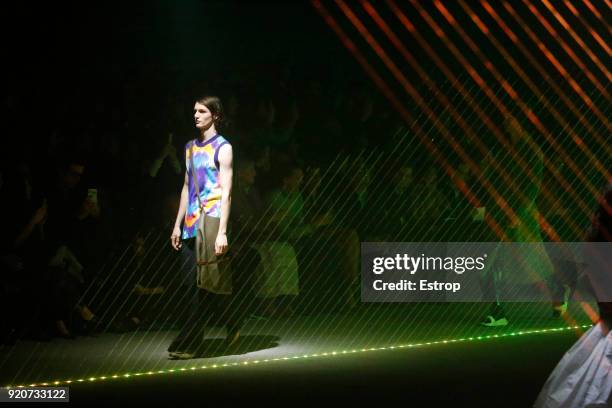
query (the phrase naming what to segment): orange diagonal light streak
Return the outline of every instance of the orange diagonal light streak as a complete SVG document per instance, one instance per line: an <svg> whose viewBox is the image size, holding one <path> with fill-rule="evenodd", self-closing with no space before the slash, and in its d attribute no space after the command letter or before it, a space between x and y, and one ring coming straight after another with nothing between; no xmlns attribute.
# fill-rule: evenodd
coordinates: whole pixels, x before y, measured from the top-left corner
<svg viewBox="0 0 612 408"><path fill-rule="evenodd" d="M414 56L410 53L391 29L367 0L361 0L362 5L366 11L372 18L395 46L428 86L433 90L435 90L434 95L443 105L447 107L452 116L469 137L472 142L476 145L483 156L488 154L488 151L481 140L454 107L449 101L447 97L440 91L436 84L419 64ZM505 182L516 192L524 198L524 194L509 177L506 172L500 171ZM533 177L532 169L527 165L520 155L516 155L516 159L524 170ZM552 203L556 202L553 196L547 189L543 189L544 196ZM497 137L505 141L498 129L494 128ZM575 227L575 231L579 231L579 227L571 220L569 223ZM498 170L500 170L500 166L497 162L492 164ZM513 150L512 146L507 143L505 143L506 147ZM554 232L551 226L546 230Z"/></svg>
<svg viewBox="0 0 612 408"><path fill-rule="evenodd" d="M539 39L520 16L516 12L508 2L504 1L504 6L506 9L515 19L521 26L521 27L549 60L582 99L591 109L601 121L605 124L608 129L610 129L610 124L606 115L603 115L602 113L588 96L565 69L562 65Z"/></svg>
<svg viewBox="0 0 612 408"><path fill-rule="evenodd" d="M489 61L479 48L454 19L449 20L451 25L461 36L470 48L478 57L483 62L487 68L501 84L503 88L519 107L530 121L534 124L560 156L568 165L574 173L595 196L598 194L598 190L589 182L573 160L567 154L563 148L556 142L554 138L535 114L526 105L499 71L491 64L485 64ZM472 18L478 18L464 2L460 0L460 4L465 7ZM434 3L438 9L446 9L439 0L435 0ZM417 0L411 0L413 3ZM536 87L537 94L539 92Z"/></svg>
<svg viewBox="0 0 612 408"><path fill-rule="evenodd" d="M520 66L505 49L501 43L487 30L485 33L490 40L496 47L496 48L519 75L532 91L534 94L539 95L540 99L552 114L557 121L562 124L564 128L569 130L570 135L575 143L595 165L600 173L606 175L608 171L594 155L592 151L583 143L581 138L576 133L564 117L552 105ZM459 0L460 5L473 20L481 21L471 8L462 0ZM602 145L610 155L610 150L609 146L601 141ZM516 94L513 92L508 93L512 96ZM594 133L595 137L599 137L598 133ZM482 0L483 5L487 0Z"/></svg>
<svg viewBox="0 0 612 408"><path fill-rule="evenodd" d="M527 48L520 42L512 30L507 26L505 22L488 2L487 0L481 0L482 6L493 18L506 34L526 57L536 69L540 75L551 87L565 104L578 118L581 124L587 129L590 134L594 136L607 153L612 155L612 150L590 123L581 113L579 109L573 102L558 86L550 77L545 69L537 61ZM576 143L581 143L576 138ZM610 123L604 123L609 126Z"/></svg>
<svg viewBox="0 0 612 408"><path fill-rule="evenodd" d="M352 11L343 0L335 0L339 7L362 35L405 90L430 117L437 117L431 109L425 102L418 92L401 72L399 69ZM479 172L479 168L473 160L449 134L445 126L441 125L439 121L433 120L434 125L451 145L453 148L468 165L474 173L480 176ZM484 186L510 219L515 217L514 210L509 206L504 197L501 196L488 180L482 180Z"/></svg>
<svg viewBox="0 0 612 408"><path fill-rule="evenodd" d="M591 11L596 17L607 25L607 24L604 20L600 12L591 4L589 0L583 0L583 2Z"/></svg>
<svg viewBox="0 0 612 408"><path fill-rule="evenodd" d="M541 0L549 11L550 11L558 22L562 25L565 30L569 32L572 37L581 47L589 57L600 69L607 77L609 81L612 77L612 76L607 68L603 65L599 59L586 43L582 39L572 28L554 6L550 2L549 0Z"/></svg>
<svg viewBox="0 0 612 408"><path fill-rule="evenodd" d="M324 20L332 29L370 77L383 93L406 122L414 129L416 134L433 156L440 164L448 176L454 179L455 170L449 163L439 150L428 138L418 124L393 93L389 87L361 54L358 49L333 18L319 0L312 0L312 3L315 8L322 16ZM482 206L478 199L465 184L455 183L461 192L466 196L472 205ZM501 239L507 239L505 232L500 227L494 219L487 215L484 220Z"/></svg>
<svg viewBox="0 0 612 408"><path fill-rule="evenodd" d="M455 57L461 62L469 73L474 77L480 79L476 81L481 85L483 90L487 90L486 93L495 103L505 115L512 116L505 106L494 94L479 76L463 55L447 37L439 26L431 17L420 5L416 0L411 0L412 4L416 7L421 15L431 27L437 30L442 36L442 38ZM577 197L576 193L562 176L553 171L553 173L562 186L568 193L572 194L585 213L589 213L590 210L579 197ZM519 105L529 119L540 129L542 124L537 119L525 106L520 99L516 99L517 104ZM483 63L487 66L496 77L500 83L504 85L506 88L511 87L507 82L494 68L490 61L484 59ZM470 45L472 49L477 51L482 56L479 50L467 35L455 24L454 28L459 30L463 35L464 40ZM535 143L532 140L531 145ZM545 164L550 167L548 163Z"/></svg>
<svg viewBox="0 0 612 408"><path fill-rule="evenodd" d="M516 102L538 129L543 132L547 139L559 154L561 156L567 157L564 150L556 145L554 142L554 138L546 133L547 131L543 126L535 114L525 107L523 102L515 96L517 94L512 90L506 88L512 88L491 64L486 64L488 61L482 54L478 48L473 42L458 25L456 21L452 16L439 1L434 1L435 4L438 9L446 11L445 16L451 25L462 37L468 45L485 64L489 70L496 78L506 89L508 93ZM583 174L577 170L576 164L572 162L568 163L578 178L585 178ZM468 14L474 19L475 14L460 0L460 2ZM584 183L593 190L595 190L588 181Z"/></svg>
<svg viewBox="0 0 612 408"><path fill-rule="evenodd" d="M439 57L427 41L423 38L409 19L397 5L391 0L387 0L387 4L406 29L412 34L419 44L440 69L451 81L451 85L461 93L478 116L494 134L497 138L506 148L510 149L511 147L508 141L502 136L500 131L496 124L490 119L453 73ZM494 92L487 86L485 82L463 57L451 42L446 44L453 53L465 66L468 72L498 109L505 114L510 115L503 104L497 98ZM582 229L571 219L567 221L575 232ZM520 155L517 159L520 166L525 170L526 164ZM574 190L561 178L560 183L567 190ZM547 187L543 185L543 192L545 192L545 197L549 198ZM443 36L441 29L436 32ZM554 172L556 178L558 178L557 172ZM591 213L589 209L584 213Z"/></svg>
<svg viewBox="0 0 612 408"><path fill-rule="evenodd" d="M435 116L427 104L424 103L422 98L407 80L382 48L365 27L360 20L346 4L343 0L336 0L336 2L347 17L353 24L387 67L406 90L423 110L432 116ZM455 143L451 136L449 141L455 150L470 167L474 166L471 159L456 142ZM440 125L438 121L434 121L434 126L436 126L444 136L450 136L445 126ZM485 186L489 191L496 195L497 193L493 187L489 188L485 180ZM515 214L512 208L502 208L506 213ZM505 201L502 197L498 202L504 205ZM533 269L529 272L537 274Z"/></svg>
<svg viewBox="0 0 612 408"><path fill-rule="evenodd" d="M576 64L584 71L586 75L591 81L608 100L610 96L598 79L596 78L570 47L561 37L534 5L528 0L523 0L529 9L538 19L553 38L555 38L564 50ZM565 24L561 23L570 34L574 33L572 36L576 42L578 42L581 47L606 76L609 82L612 78L609 72L592 52L588 46L577 36L573 36L576 35L569 25L563 20ZM546 0L542 0L544 3L546 6Z"/></svg>
<svg viewBox="0 0 612 408"><path fill-rule="evenodd" d="M593 6L589 0L582 0L583 2L591 12L593 14L603 23L604 27L606 27L611 34L612 32L612 26L604 19L599 11Z"/></svg>
<svg viewBox="0 0 612 408"><path fill-rule="evenodd" d="M596 41L604 50L608 55L608 56L612 56L612 51L607 44L595 30L586 22L582 16L578 11L568 0L564 0L564 4L570 11L583 25L586 29Z"/></svg>

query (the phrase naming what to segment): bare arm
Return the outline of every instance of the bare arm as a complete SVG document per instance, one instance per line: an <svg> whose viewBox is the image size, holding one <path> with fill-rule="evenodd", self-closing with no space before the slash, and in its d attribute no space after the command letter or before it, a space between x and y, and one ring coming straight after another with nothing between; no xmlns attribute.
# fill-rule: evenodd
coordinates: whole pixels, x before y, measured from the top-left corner
<svg viewBox="0 0 612 408"><path fill-rule="evenodd" d="M185 216L186 211L188 202L188 176L186 171L185 174L184 183L182 188L179 207L173 231L171 238L171 243L174 249L177 250L180 248L181 244L180 236L181 234L181 223Z"/></svg>
<svg viewBox="0 0 612 408"><path fill-rule="evenodd" d="M17 247L21 246L32 233L34 229L37 226L31 220L24 228L20 233L15 240L15 247Z"/></svg>
<svg viewBox="0 0 612 408"><path fill-rule="evenodd" d="M32 233L37 226L43 224L46 218L47 214L46 200L41 207L35 212L31 219L28 223L23 229L17 237L15 241L15 247L21 246Z"/></svg>
<svg viewBox="0 0 612 408"><path fill-rule="evenodd" d="M220 147L218 158L220 170L219 175L219 181L222 192L221 201L221 215L218 233L215 245L215 251L217 254L221 254L227 251L228 246L227 239L227 227L231 205L232 182L233 172L233 153L231 145L227 144Z"/></svg>

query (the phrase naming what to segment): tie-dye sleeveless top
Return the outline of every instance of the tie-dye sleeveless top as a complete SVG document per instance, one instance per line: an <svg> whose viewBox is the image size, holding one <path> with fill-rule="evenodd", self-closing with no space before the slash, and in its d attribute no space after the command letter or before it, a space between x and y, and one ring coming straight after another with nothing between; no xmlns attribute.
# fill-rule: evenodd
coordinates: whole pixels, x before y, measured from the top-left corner
<svg viewBox="0 0 612 408"><path fill-rule="evenodd" d="M184 223L182 237L184 239L195 237L199 218L201 213L200 204L198 201L193 174L191 155L193 151L193 163L196 173L199 186L200 201L207 215L216 218L220 218L221 212L221 198L222 192L219 180L219 167L218 156L220 147L225 144L229 143L222 135L216 135L208 140L203 142L198 140L188 142L185 149L186 165L188 180L188 203Z"/></svg>

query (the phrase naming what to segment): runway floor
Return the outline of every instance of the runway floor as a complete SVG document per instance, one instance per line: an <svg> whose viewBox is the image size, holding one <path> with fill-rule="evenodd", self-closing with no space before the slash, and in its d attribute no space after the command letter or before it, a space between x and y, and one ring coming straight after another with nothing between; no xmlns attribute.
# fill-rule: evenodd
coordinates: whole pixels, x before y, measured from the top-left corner
<svg viewBox="0 0 612 408"><path fill-rule="evenodd" d="M218 328L207 329L195 357L189 360L170 360L166 348L178 332L162 326L121 334L104 333L72 340L56 339L48 343L25 341L0 349L0 379L4 385L52 384L70 387L72 401L85 403L102 400L119 403L127 399L153 403L177 403L187 406L202 398L212 401L243 401L255 398L284 402L287 398L330 399L358 398L361 402L389 401L398 397L433 404L416 406L453 406L460 401L476 406L530 406L551 370L590 322L584 310L575 303L570 310L569 319L552 318L548 304L513 304L508 311L510 325L500 328L488 328L477 325L486 305L470 304L362 305L348 312L276 319L247 321L238 344L231 350L226 349L223 342L225 332Z"/></svg>

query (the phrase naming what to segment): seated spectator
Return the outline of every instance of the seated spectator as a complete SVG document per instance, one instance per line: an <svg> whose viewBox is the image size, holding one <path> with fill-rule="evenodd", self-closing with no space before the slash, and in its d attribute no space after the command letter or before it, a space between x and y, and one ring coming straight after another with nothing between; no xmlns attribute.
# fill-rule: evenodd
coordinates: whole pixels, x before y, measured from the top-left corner
<svg viewBox="0 0 612 408"><path fill-rule="evenodd" d="M275 173L280 175L280 180L277 180L277 186L270 194L267 201L266 218L266 224L269 232L268 241L286 243L292 246L267 244L271 256L277 256L279 261L285 263L285 268L293 269L295 265L290 261L293 257L292 251L296 250L300 273L305 271L310 263L309 255L312 250L312 234L315 229L314 225L305 222L304 201L300 188L303 178L303 172L300 166L294 163L282 162L275 167ZM283 290L292 294L298 294L298 281L296 273L284 271L283 280L285 282ZM283 273L282 268L278 268L276 273ZM291 305L285 308L291 309Z"/></svg>
<svg viewBox="0 0 612 408"><path fill-rule="evenodd" d="M340 272L340 276L334 276L338 282L329 282L330 286L335 289L339 287L346 288L340 298L343 303L349 306L357 305L360 293L359 289L360 275L359 263L360 251L360 241L356 230L337 222L337 213L344 210L340 208L336 209L333 202L335 198L330 188L330 184L325 184L319 167L309 168L307 174L308 178L303 190L305 197L305 209L306 219L315 229L313 235L319 242L321 256L315 256L315 261L310 263L319 263L314 269L324 273L321 269L324 259L334 259L330 264ZM331 177L335 177L327 169L326 174Z"/></svg>
<svg viewBox="0 0 612 408"><path fill-rule="evenodd" d="M268 198L269 212L269 222L274 226L273 231L273 239L286 240L290 242L295 243L313 233L313 225L305 223L304 210L304 200L300 188L304 175L302 168L296 164L288 164L278 165L275 173L280 175L280 181L275 189L273 189Z"/></svg>
<svg viewBox="0 0 612 408"><path fill-rule="evenodd" d="M486 237L483 233L483 229L488 227L483 225L485 205L481 203L480 211L473 202L472 204L464 192L469 191L473 194L475 193L473 179L468 164L462 163L455 168L451 179L444 183L445 188L443 188L447 203L443 221L444 225L440 238L449 241L479 241Z"/></svg>
<svg viewBox="0 0 612 408"><path fill-rule="evenodd" d="M65 246L51 247L47 239L46 228L49 211L46 200L34 189L28 166L23 162L18 166L21 171L14 178L12 188L5 190L7 194L2 197L3 216L11 218L4 220L6 241L3 246L3 252L8 256L3 259L13 259L10 275L7 277L12 284L13 289L20 293L18 300L22 307L17 307L23 314L23 334L40 340L50 339L50 332L65 338L75 338L72 332L77 330L76 323L93 319L87 306L77 304L80 294L78 287L81 270L80 265ZM74 313L81 319L74 320L75 324L72 328L68 323L73 320Z"/></svg>
<svg viewBox="0 0 612 408"><path fill-rule="evenodd" d="M243 159L237 163L236 185L233 192L232 209L234 220L232 229L235 233L233 254L236 253L232 266L234 277L245 288L254 287L255 293L249 293L245 290L236 297L243 303L249 304L253 302L253 295L261 300L258 305L263 314L270 316L289 316L292 312L288 298L296 296L299 292L298 266L295 253L291 245L281 240L274 239L274 235L265 219L266 215L264 204L254 184L256 175L255 164L251 159Z"/></svg>
<svg viewBox="0 0 612 408"><path fill-rule="evenodd" d="M54 178L47 181L47 192L49 217L45 231L49 250L49 265L56 274L57 281L64 291L68 291L71 295L65 297L63 316L67 320L74 312L79 326L74 329L89 332L98 322L96 317L85 303L83 298L86 288L90 286L94 278L94 268L92 264L97 261L95 257L102 257L106 251L101 236L97 231L100 210L96 189L89 189L82 181L85 171L85 163L81 160L73 159L67 161ZM90 238L95 235L95 240Z"/></svg>
<svg viewBox="0 0 612 408"><path fill-rule="evenodd" d="M400 241L412 227L410 223L412 218L413 204L415 200L413 183L414 177L413 168L409 165L398 160L394 161L389 160L385 165L380 167L376 179L381 181L369 191L376 197L376 201L370 203L368 217L376 221L369 224L368 231L368 241Z"/></svg>
<svg viewBox="0 0 612 408"><path fill-rule="evenodd" d="M448 211L449 204L441 189L438 171L435 167L431 166L422 174L415 187L414 194L414 202L412 214L411 225L413 226L407 235L405 240L424 241L435 239L439 237L438 232L442 226L443 214Z"/></svg>
<svg viewBox="0 0 612 408"><path fill-rule="evenodd" d="M372 236L372 232L378 222L373 216L373 210L377 208L378 201L382 202L385 198L377 197L372 191L372 170L364 163L363 156L347 157L331 170L332 176L328 182L330 192L333 191L334 199L337 203L336 223L356 231L361 241L368 241Z"/></svg>
<svg viewBox="0 0 612 408"><path fill-rule="evenodd" d="M3 232L0 247L0 264L2 272L0 283L1 305L5 315L1 320L1 334L3 343L12 344L18 339L25 336L39 340L49 340L50 338L43 315L44 299L48 299L50 291L45 291L43 277L48 276L43 272L45 265L41 260L46 257L43 239L44 224L47 216L47 207L42 197L36 197L28 172L28 167L23 163L16 165L7 165L2 172L2 184L0 188L0 226ZM9 309L14 313L8 313Z"/></svg>

